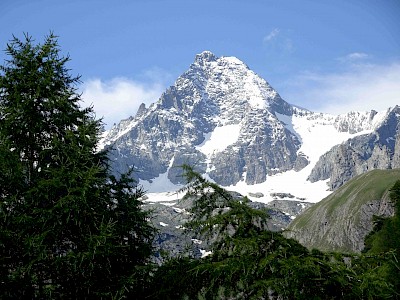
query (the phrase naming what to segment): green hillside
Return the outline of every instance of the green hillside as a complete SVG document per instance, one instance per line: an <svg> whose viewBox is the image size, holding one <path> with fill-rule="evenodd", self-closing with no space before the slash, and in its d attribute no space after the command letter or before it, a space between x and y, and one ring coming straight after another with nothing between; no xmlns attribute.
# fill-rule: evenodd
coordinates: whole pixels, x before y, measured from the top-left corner
<svg viewBox="0 0 400 300"><path fill-rule="evenodd" d="M316 248L322 250L335 251L358 252L362 250L365 236L372 230L372 216L377 215L388 216L393 214L393 207L389 200L388 191L400 177L400 169L394 169L392 170L374 170L355 177L329 196L307 210L293 221L288 228L287 236L293 237L309 248Z"/></svg>

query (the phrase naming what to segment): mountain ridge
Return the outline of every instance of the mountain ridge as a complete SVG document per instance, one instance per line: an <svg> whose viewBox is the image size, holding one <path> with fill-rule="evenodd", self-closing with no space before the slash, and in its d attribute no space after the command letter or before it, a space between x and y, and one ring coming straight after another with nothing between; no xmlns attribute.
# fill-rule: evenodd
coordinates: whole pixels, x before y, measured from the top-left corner
<svg viewBox="0 0 400 300"><path fill-rule="evenodd" d="M277 176L285 177L293 171L305 183L318 159L336 145L344 142L349 138L373 132L389 112L351 112L338 116L312 112L287 103L267 82L252 71L241 61L234 57L217 57L208 50L197 55L187 71L177 78L174 84L165 91L158 100L148 107L141 105L135 116L122 121L113 127L102 140L100 147L113 147L113 168L120 173L133 165L137 171L137 178L151 194L154 190L169 192L183 183L177 166L187 163L194 165L198 171L217 183L247 195L251 192L260 192L264 195L259 200L266 202L272 200L271 194L275 192L286 192L281 182L277 183ZM312 182L322 197L330 193L324 179L317 178ZM306 191L307 187L289 192L313 202L320 200ZM274 189L268 186L268 182L277 184L279 189ZM169 187L164 189L155 188L156 183ZM311 138L311 132L318 137Z"/></svg>
<svg viewBox="0 0 400 300"><path fill-rule="evenodd" d="M351 178L374 169L393 169L400 168L400 106L395 106L394 108L387 111L386 117L382 122L378 124L373 132L352 138L341 144L334 147L320 158L311 172L309 178L310 181L329 180L328 185L333 190L341 186Z"/></svg>

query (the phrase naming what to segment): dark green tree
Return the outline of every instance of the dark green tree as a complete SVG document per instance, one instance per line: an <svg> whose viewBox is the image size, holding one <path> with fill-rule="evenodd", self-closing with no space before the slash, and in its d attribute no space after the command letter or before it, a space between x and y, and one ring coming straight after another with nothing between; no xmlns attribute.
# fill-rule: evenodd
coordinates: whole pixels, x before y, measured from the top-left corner
<svg viewBox="0 0 400 300"><path fill-rule="evenodd" d="M374 218L374 227L372 232L366 237L365 244L365 248L364 252L373 253L380 253L384 252L393 251L397 252L397 255L400 255L400 181L399 179L390 190L390 199L394 205L395 213L393 217L387 218L380 217L376 216Z"/></svg>
<svg viewBox="0 0 400 300"><path fill-rule="evenodd" d="M323 253L316 250L310 251L294 240L285 238L281 233L268 231L268 212L250 207L247 198L227 191L216 184L208 181L188 166L183 166L184 172L189 184L183 189L187 192L186 197L193 201L191 221L184 226L199 234L198 238L209 242L212 255L199 259L184 257L171 260L157 270L154 277L154 286L158 286L150 296L154 299L374 299L393 296L393 289L381 278L370 272L375 266L359 257L337 253Z"/></svg>
<svg viewBox="0 0 400 300"><path fill-rule="evenodd" d="M396 296L400 298L400 234L400 181L399 179L390 190L390 199L393 203L395 212L393 217L384 218L378 216L374 216L374 227L371 233L365 238L365 248L363 252L372 260L374 260L375 272L371 272L371 276L385 278L387 282L391 284L396 291Z"/></svg>
<svg viewBox="0 0 400 300"><path fill-rule="evenodd" d="M1 298L100 298L123 297L133 290L139 295L146 276L148 260L153 251L152 242L155 231L148 221L149 214L141 210L140 196L144 194L127 173L118 178L111 175L107 153L96 151L102 122L95 119L93 108L80 108L80 95L77 91L78 77L71 76L66 66L69 57L62 57L56 36L50 34L42 44L35 44L31 36L25 35L23 40L14 37L5 50L9 58L0 69L0 286Z"/></svg>

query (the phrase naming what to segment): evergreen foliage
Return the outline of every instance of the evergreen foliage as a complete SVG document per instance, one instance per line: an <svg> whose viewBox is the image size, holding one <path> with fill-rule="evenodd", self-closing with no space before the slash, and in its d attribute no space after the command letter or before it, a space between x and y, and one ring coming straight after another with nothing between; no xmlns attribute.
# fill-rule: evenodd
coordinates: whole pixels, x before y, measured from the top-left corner
<svg viewBox="0 0 400 300"><path fill-rule="evenodd" d="M80 98L76 86L79 82L79 77L72 77L66 67L69 57L61 57L56 35L50 34L43 44L35 44L31 37L25 34L24 41L14 37L5 50L9 58L0 69L0 281L1 299L30 298L119 298L134 289L139 293L145 279L146 264L152 252L154 229L147 220L149 214L141 210L140 198L144 193L126 173L118 179L110 175L107 152L96 152L102 121L96 120L92 108L82 109L79 105Z"/></svg>
<svg viewBox="0 0 400 300"><path fill-rule="evenodd" d="M400 297L400 250L400 180L398 180L390 190L390 198L393 203L395 210L394 216L389 218L384 218L375 216L374 221L374 230L365 238L365 247L364 252L367 255L374 257L378 257L376 264L377 266L377 274L379 271L379 276L384 276L388 282L392 284L397 292L397 297Z"/></svg>
<svg viewBox="0 0 400 300"><path fill-rule="evenodd" d="M396 292L385 276L380 277L376 270L385 259L368 258L361 256L336 253L324 253L317 250L309 251L295 240L286 238L280 233L268 231L267 222L268 212L250 208L246 198L238 198L217 185L205 179L188 166L183 166L187 178L189 182L186 188L187 197L193 198L192 219L185 227L193 229L200 234L199 238L206 239L211 243L212 255L199 259L184 257L171 260L159 268L155 274L153 284L158 287L149 297L153 299L371 299L392 297Z"/></svg>
<svg viewBox="0 0 400 300"><path fill-rule="evenodd" d="M399 297L400 217L400 180L391 189L391 199L395 202L396 213L393 218L376 220L375 231L366 239L366 252L363 256L309 250L294 240L285 238L281 233L268 231L268 211L250 208L248 199L229 192L204 178L187 165L182 167L189 184L183 189L193 202L190 221L184 226L210 245L211 255L198 260L188 255L171 259L157 268L150 262L155 231L148 221L149 213L141 210L143 190L136 185L129 172L118 177L112 176L106 151L97 152L101 121L95 119L93 108L82 109L79 105L80 97L76 89L80 77L71 77L66 67L69 57L61 57L56 37L51 33L42 44L36 44L28 34L23 41L15 38L7 45L6 51L10 58L0 69L0 299L280 299L386 299Z"/></svg>

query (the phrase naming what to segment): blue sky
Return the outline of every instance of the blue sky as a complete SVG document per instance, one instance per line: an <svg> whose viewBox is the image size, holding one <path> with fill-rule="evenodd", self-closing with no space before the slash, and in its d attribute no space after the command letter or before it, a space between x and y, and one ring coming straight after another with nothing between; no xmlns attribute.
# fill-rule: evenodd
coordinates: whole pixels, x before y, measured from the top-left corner
<svg viewBox="0 0 400 300"><path fill-rule="evenodd" d="M40 43L51 30L58 36L62 50L72 58L69 64L72 74L81 74L83 83L80 88L87 103L93 103L99 117L104 116L108 125L134 114L141 102L150 103L156 101L161 94L193 61L196 54L208 49L218 56L236 56L272 85L286 101L312 110L336 113L341 113L351 110L381 110L400 103L400 0L325 0L317 1L295 0L213 0L194 1L188 0L133 0L129 1L81 0L0 0L0 48L4 49L13 34L20 37L26 31ZM5 53L0 52L0 64L5 60Z"/></svg>

